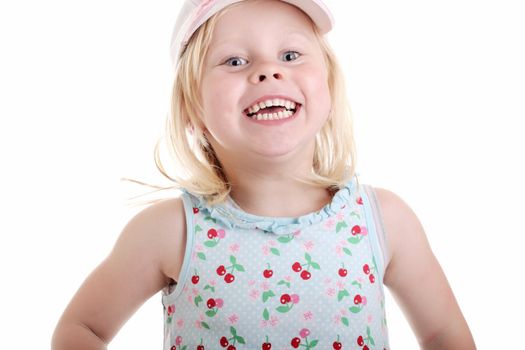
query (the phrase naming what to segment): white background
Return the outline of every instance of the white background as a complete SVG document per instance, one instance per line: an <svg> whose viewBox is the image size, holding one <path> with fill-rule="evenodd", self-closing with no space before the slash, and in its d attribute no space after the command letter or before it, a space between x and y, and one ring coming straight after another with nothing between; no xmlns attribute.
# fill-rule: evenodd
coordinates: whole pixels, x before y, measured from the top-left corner
<svg viewBox="0 0 525 350"><path fill-rule="evenodd" d="M480 349L517 348L521 344L524 307L523 266L523 204L525 171L523 166L525 102L525 15L518 0L364 1L329 1L338 24L329 37L344 67L356 124L359 172L363 182L390 189L403 197L419 216L433 248L446 273ZM172 74L168 54L169 39L180 1L26 1L0 3L0 202L2 206L0 217L0 325L3 349L48 348L52 331L63 309L88 273L107 255L124 224L141 208L128 206L125 200L142 189L119 181L122 176L158 184L165 183L155 169L152 152L156 140L162 134L169 101ZM148 301L124 327L110 349L162 349L162 309L159 294ZM414 337L392 298L386 300L392 349L417 349Z"/></svg>

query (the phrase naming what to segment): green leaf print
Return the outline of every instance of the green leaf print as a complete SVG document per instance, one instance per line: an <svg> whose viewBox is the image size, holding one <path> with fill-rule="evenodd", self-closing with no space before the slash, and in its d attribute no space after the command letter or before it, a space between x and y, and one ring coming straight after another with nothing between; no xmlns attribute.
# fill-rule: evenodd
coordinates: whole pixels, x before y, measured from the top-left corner
<svg viewBox="0 0 525 350"><path fill-rule="evenodd" d="M194 302L197 307L199 306L198 304L204 300L202 298L199 294L198 296L194 298Z"/></svg>
<svg viewBox="0 0 525 350"><path fill-rule="evenodd" d="M241 344L245 344L245 340L244 338L240 336L236 336L235 338L237 342Z"/></svg>
<svg viewBox="0 0 525 350"><path fill-rule="evenodd" d="M308 349L313 348L318 344L318 340L315 340L311 341L308 345Z"/></svg>
<svg viewBox="0 0 525 350"><path fill-rule="evenodd" d="M352 256L352 255L351 251L347 248L345 248L347 247L343 248L344 253L345 253L350 256Z"/></svg>
<svg viewBox="0 0 525 350"><path fill-rule="evenodd" d="M320 269L320 265L319 264L315 262L311 262L311 266L315 269L319 270Z"/></svg>
<svg viewBox="0 0 525 350"><path fill-rule="evenodd" d="M348 227L345 221L341 221L337 223L336 228L336 233L338 233L344 228Z"/></svg>
<svg viewBox="0 0 525 350"><path fill-rule="evenodd" d="M232 326L231 325L230 330L231 334L235 337L237 333L235 328Z"/></svg>
<svg viewBox="0 0 525 350"><path fill-rule="evenodd" d="M359 313L362 309L362 308L355 306L353 306L348 309L353 313Z"/></svg>
<svg viewBox="0 0 525 350"><path fill-rule="evenodd" d="M208 317L212 317L216 315L217 314L217 310L208 310L207 312L206 310L206 314Z"/></svg>
<svg viewBox="0 0 525 350"><path fill-rule="evenodd" d="M344 290L339 291L338 296L337 298L339 302L345 297L350 295L349 294L347 290L346 289L342 289Z"/></svg>
<svg viewBox="0 0 525 350"><path fill-rule="evenodd" d="M375 345L375 343L374 339L370 336L369 335L369 340L371 345Z"/></svg>
<svg viewBox="0 0 525 350"><path fill-rule="evenodd" d="M307 253L305 253L305 257L306 261L310 263L311 261L311 256Z"/></svg>
<svg viewBox="0 0 525 350"><path fill-rule="evenodd" d="M241 272L245 272L245 267L244 269L243 265L237 264L235 266L234 264L234 269L235 269Z"/></svg>
<svg viewBox="0 0 525 350"><path fill-rule="evenodd" d="M351 284L355 286L358 286L361 290L362 288L361 282L360 284L358 281L354 280Z"/></svg>
<svg viewBox="0 0 525 350"><path fill-rule="evenodd" d="M206 247L212 248L216 246L220 242L218 241L208 241L204 242L204 244Z"/></svg>
<svg viewBox="0 0 525 350"><path fill-rule="evenodd" d="M205 322L201 322L201 326L204 328L209 330L210 329L209 325Z"/></svg>
<svg viewBox="0 0 525 350"><path fill-rule="evenodd" d="M360 219L360 215L356 212L355 211L351 212L350 216L353 216L359 219Z"/></svg>
<svg viewBox="0 0 525 350"><path fill-rule="evenodd" d="M199 225L196 225L195 228L195 233L196 233L203 230L202 229Z"/></svg>
<svg viewBox="0 0 525 350"><path fill-rule="evenodd" d="M206 260L206 255L204 253L200 252L198 252L197 255L198 258L202 260Z"/></svg>
<svg viewBox="0 0 525 350"><path fill-rule="evenodd" d="M268 291L263 292L262 298L263 302L265 302L271 297L275 296L274 292L272 290L268 290Z"/></svg>
<svg viewBox="0 0 525 350"><path fill-rule="evenodd" d="M279 242L282 243L287 243L293 240L294 236L290 234L291 235L280 236L278 239Z"/></svg>
<svg viewBox="0 0 525 350"><path fill-rule="evenodd" d="M276 308L277 311L281 313L285 313L291 310L290 309L290 308L286 306L280 306Z"/></svg>
<svg viewBox="0 0 525 350"><path fill-rule="evenodd" d="M263 312L263 319L267 321L269 320L269 312L267 308L265 308Z"/></svg>
<svg viewBox="0 0 525 350"><path fill-rule="evenodd" d="M210 216L208 216L203 219L206 221L210 221L210 220L214 223L218 222L215 220L217 219L215 219Z"/></svg>
<svg viewBox="0 0 525 350"><path fill-rule="evenodd" d="M181 350L187 350L187 345L184 345Z"/></svg>
<svg viewBox="0 0 525 350"><path fill-rule="evenodd" d="M280 251L276 248L271 248L270 250L272 254L277 255L275 256L280 256Z"/></svg>
<svg viewBox="0 0 525 350"><path fill-rule="evenodd" d="M346 326L349 326L349 322L348 318L344 317L341 318L342 323Z"/></svg>
<svg viewBox="0 0 525 350"><path fill-rule="evenodd" d="M352 244L357 244L361 241L361 237L354 236L349 238L348 237L347 241Z"/></svg>
<svg viewBox="0 0 525 350"><path fill-rule="evenodd" d="M283 284L287 286L289 289L291 285L290 282L284 281L286 280L282 280L278 282L277 285L283 285Z"/></svg>
<svg viewBox="0 0 525 350"><path fill-rule="evenodd" d="M368 326L367 325L366 334L367 332L367 337L370 337L371 335L370 327Z"/></svg>
<svg viewBox="0 0 525 350"><path fill-rule="evenodd" d="M234 266L236 263L236 257L232 255L230 257L230 261Z"/></svg>

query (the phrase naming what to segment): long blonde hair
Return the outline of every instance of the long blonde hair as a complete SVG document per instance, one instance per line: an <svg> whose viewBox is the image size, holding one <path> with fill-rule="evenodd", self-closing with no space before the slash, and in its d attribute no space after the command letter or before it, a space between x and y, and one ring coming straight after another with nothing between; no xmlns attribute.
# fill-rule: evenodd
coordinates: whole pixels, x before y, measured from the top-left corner
<svg viewBox="0 0 525 350"><path fill-rule="evenodd" d="M211 204L223 201L230 191L230 186L213 149L206 139L203 126L198 116L202 113L202 105L200 96L203 67L215 26L219 18L229 8L226 8L214 15L195 32L181 55L177 65L171 100L171 108L166 125L166 145L175 164L175 174L171 177L163 165L158 142L155 148L155 162L158 169L164 176L175 183L174 187L183 188L193 193L203 195ZM311 175L298 180L334 191L345 185L354 176L356 157L351 113L346 94L346 90L342 71L333 51L324 37L312 22L315 34L323 52L328 71L328 83L330 91L332 106L328 120L316 136L314 156Z"/></svg>

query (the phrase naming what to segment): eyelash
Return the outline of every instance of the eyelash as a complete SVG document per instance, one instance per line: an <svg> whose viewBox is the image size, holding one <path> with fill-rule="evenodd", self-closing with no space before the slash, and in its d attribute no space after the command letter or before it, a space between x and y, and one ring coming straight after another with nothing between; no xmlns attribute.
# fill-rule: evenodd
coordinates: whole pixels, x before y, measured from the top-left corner
<svg viewBox="0 0 525 350"><path fill-rule="evenodd" d="M224 63L225 64L229 66L236 67L240 66L238 65L232 65L228 63L230 63L234 60L242 60L246 61L245 59L235 56L237 57L232 57L226 60ZM285 56L290 53L294 53L296 57L296 58L290 61L286 61L286 62L290 62L299 58L302 55L298 52L293 50L288 50L290 51L286 51L283 56Z"/></svg>

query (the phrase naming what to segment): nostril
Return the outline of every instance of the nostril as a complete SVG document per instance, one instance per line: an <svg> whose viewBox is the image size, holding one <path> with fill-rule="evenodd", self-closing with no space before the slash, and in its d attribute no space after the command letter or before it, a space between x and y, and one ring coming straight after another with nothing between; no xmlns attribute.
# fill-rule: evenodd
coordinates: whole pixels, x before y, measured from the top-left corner
<svg viewBox="0 0 525 350"><path fill-rule="evenodd" d="M273 76L275 79L281 79L281 75L278 73L274 73Z"/></svg>
<svg viewBox="0 0 525 350"><path fill-rule="evenodd" d="M266 76L264 75L260 75L259 78L260 83L261 82L265 80L266 78Z"/></svg>

